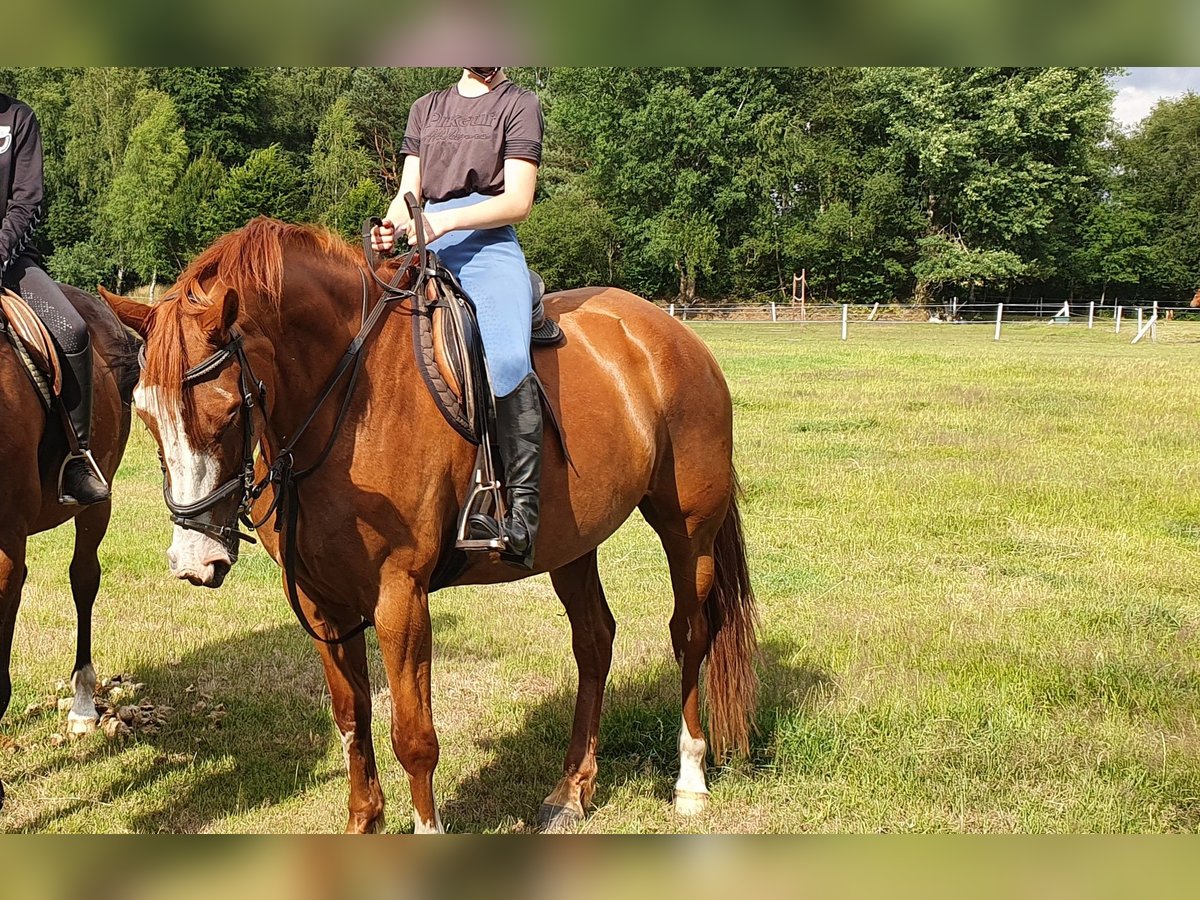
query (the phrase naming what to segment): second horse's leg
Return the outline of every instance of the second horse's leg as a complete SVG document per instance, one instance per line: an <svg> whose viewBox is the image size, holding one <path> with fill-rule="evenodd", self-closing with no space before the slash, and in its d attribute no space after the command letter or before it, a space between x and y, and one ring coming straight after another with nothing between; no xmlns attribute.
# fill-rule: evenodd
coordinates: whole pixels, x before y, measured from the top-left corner
<svg viewBox="0 0 1200 900"><path fill-rule="evenodd" d="M94 730L99 720L93 697L97 681L92 659L92 622L93 608L100 584L101 570L97 554L99 545L106 532L111 513L111 502L107 502L83 509L75 518L75 537L74 552L69 572L73 598L77 613L77 651L71 682L74 698L68 717L68 730L72 733L86 733Z"/></svg>

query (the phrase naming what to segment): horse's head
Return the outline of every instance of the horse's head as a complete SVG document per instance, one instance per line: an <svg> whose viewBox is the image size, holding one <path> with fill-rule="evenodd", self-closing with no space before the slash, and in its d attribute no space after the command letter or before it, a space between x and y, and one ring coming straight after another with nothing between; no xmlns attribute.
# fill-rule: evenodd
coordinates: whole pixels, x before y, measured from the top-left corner
<svg viewBox="0 0 1200 900"><path fill-rule="evenodd" d="M1190 302L1190 306L1193 308L1200 308L1200 289L1198 289L1193 296Z"/></svg>
<svg viewBox="0 0 1200 900"><path fill-rule="evenodd" d="M237 518L243 499L247 461L251 468L256 419L244 398L249 368L235 324L238 311L238 294L217 282L205 292L196 287L172 289L163 302L152 308L101 290L101 294L123 323L145 338L145 360L134 398L138 414L156 440L164 473L164 496L176 527L167 556L171 574L199 586L219 587L238 556Z"/></svg>

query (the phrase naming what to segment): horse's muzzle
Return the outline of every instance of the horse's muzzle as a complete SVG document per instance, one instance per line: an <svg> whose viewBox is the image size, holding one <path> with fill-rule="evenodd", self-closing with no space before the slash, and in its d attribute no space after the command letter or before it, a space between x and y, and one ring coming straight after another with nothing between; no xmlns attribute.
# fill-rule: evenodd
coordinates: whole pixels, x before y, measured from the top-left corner
<svg viewBox="0 0 1200 900"><path fill-rule="evenodd" d="M223 553L214 553L206 559L193 559L181 562L173 548L167 554L169 568L172 576L181 580L185 580L193 585L214 588L221 587L232 566L232 560Z"/></svg>

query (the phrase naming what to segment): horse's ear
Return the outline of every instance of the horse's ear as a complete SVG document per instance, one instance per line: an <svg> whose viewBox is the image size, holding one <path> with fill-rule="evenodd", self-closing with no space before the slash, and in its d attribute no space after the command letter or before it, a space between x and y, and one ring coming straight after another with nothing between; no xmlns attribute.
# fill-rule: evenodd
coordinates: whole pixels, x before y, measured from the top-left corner
<svg viewBox="0 0 1200 900"><path fill-rule="evenodd" d="M226 287L222 295L212 300L210 317L208 323L213 334L221 339L226 338L237 319L240 303L236 290L231 287Z"/></svg>
<svg viewBox="0 0 1200 900"><path fill-rule="evenodd" d="M152 307L109 292L103 286L99 286L98 290L101 297L112 310L123 324L145 338L148 331L148 321Z"/></svg>

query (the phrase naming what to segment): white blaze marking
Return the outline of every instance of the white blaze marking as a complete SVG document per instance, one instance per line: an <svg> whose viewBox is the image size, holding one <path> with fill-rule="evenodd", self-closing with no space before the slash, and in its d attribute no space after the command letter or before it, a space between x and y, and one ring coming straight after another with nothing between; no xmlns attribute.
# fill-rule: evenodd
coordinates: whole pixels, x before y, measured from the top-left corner
<svg viewBox="0 0 1200 900"><path fill-rule="evenodd" d="M164 463L168 472L171 495L177 504L193 503L212 492L218 484L219 464L211 454L197 452L187 437L178 408L171 409L163 403L158 388L146 388L139 384L134 393L134 400L138 407L154 419L158 427ZM175 526L172 545L172 550L178 570L203 569L208 559L227 557L227 553L220 544L205 534Z"/></svg>
<svg viewBox="0 0 1200 900"><path fill-rule="evenodd" d="M355 738L355 733L351 731L340 732L345 764L348 772L350 771L350 750Z"/></svg>
<svg viewBox="0 0 1200 900"><path fill-rule="evenodd" d="M708 793L705 778L706 743L703 737L695 738L691 736L685 721L682 721L679 739L680 767L680 775L675 787L680 790L696 793Z"/></svg>
<svg viewBox="0 0 1200 900"><path fill-rule="evenodd" d="M435 808L434 823L425 822L414 807L414 834L443 834L444 830L439 814Z"/></svg>

